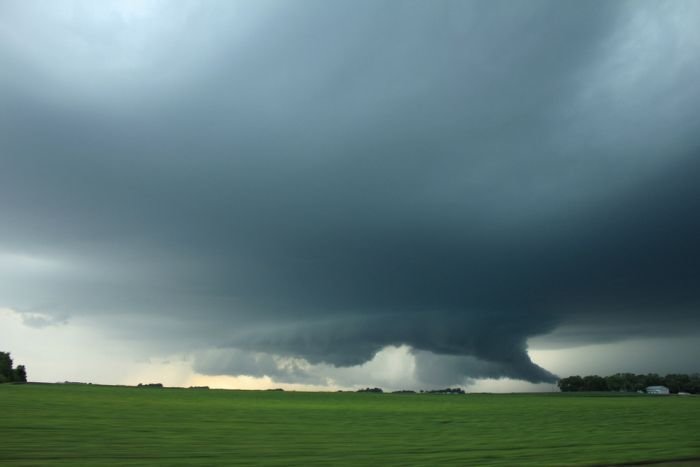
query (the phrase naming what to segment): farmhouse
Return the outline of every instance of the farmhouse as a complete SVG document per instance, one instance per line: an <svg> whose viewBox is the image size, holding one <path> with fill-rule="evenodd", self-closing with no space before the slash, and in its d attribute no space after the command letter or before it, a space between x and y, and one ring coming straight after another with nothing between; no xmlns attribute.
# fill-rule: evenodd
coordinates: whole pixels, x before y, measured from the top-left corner
<svg viewBox="0 0 700 467"><path fill-rule="evenodd" d="M670 394L669 388L668 388L664 386L650 386L646 388L646 393L649 394L667 395Z"/></svg>

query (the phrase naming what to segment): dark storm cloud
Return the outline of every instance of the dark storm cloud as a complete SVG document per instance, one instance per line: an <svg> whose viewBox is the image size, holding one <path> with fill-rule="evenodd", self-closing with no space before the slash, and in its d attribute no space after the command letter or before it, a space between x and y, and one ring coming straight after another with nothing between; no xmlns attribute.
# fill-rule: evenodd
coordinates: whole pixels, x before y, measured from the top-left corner
<svg viewBox="0 0 700 467"><path fill-rule="evenodd" d="M526 340L568 324L585 329L585 341L653 334L662 321L665 335L698 334L697 309L700 299L699 188L700 44L693 3L611 2L310 2L206 5L175 15L163 10L154 22L31 13L31 6L8 8L0 48L0 66L9 71L0 80L0 246L7 265L0 270L2 305L60 315L137 316L140 324L127 332L187 346L228 346L250 354L220 363L221 371L266 374L275 372L271 355L298 357L314 363L356 366L385 346L406 344L417 350L419 373L434 365L428 353L455 357L444 369L475 377L509 376L539 383L554 377L528 359ZM217 373L206 358L198 364L209 373Z"/></svg>

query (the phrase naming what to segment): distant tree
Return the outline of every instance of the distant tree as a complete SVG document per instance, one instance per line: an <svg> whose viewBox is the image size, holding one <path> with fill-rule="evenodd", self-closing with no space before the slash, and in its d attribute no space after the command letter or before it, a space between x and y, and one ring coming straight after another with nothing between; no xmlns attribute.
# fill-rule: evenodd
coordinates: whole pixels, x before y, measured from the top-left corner
<svg viewBox="0 0 700 467"><path fill-rule="evenodd" d="M431 390L425 391L425 393L434 394L465 394L464 390L460 388L447 388L443 389Z"/></svg>
<svg viewBox="0 0 700 467"><path fill-rule="evenodd" d="M374 387L376 388L368 388L370 387L362 389L357 390L357 392L362 392L379 393L383 393L383 390L380 388Z"/></svg>
<svg viewBox="0 0 700 467"><path fill-rule="evenodd" d="M646 375L639 375L635 374L632 378L634 382L634 385L635 391L642 391L648 386L647 381Z"/></svg>
<svg viewBox="0 0 700 467"><path fill-rule="evenodd" d="M620 373L616 373L616 374L604 377L607 388L608 391L623 392L629 392L634 390L634 382L627 377L626 374Z"/></svg>
<svg viewBox="0 0 700 467"><path fill-rule="evenodd" d="M558 386L562 392L576 392L584 390L583 378L580 376L576 375L572 376L563 378L558 381Z"/></svg>
<svg viewBox="0 0 700 467"><path fill-rule="evenodd" d="M688 392L686 388L689 386L690 380L689 375L679 374L667 374L663 379L663 385L669 388L671 393Z"/></svg>
<svg viewBox="0 0 700 467"><path fill-rule="evenodd" d="M26 369L24 365L18 365L16 369L14 371L14 381L17 382L21 382L25 383L27 382L27 378Z"/></svg>
<svg viewBox="0 0 700 467"><path fill-rule="evenodd" d="M13 380L14 376L12 368L13 362L9 352L0 352L0 383L4 382L8 382Z"/></svg>
<svg viewBox="0 0 700 467"><path fill-rule="evenodd" d="M9 352L0 352L0 383L11 382L26 382L26 369L24 365L20 365L15 369L13 369L13 361Z"/></svg>
<svg viewBox="0 0 700 467"><path fill-rule="evenodd" d="M684 392L689 392L695 394L699 394L700 392L700 373L696 373L689 375L689 381L688 386Z"/></svg>
<svg viewBox="0 0 700 467"><path fill-rule="evenodd" d="M648 374L643 376L644 382L644 387L662 385L664 384L664 378L654 373L650 373Z"/></svg>
<svg viewBox="0 0 700 467"><path fill-rule="evenodd" d="M161 383L140 383L136 386L138 387L143 388L163 388L163 384Z"/></svg>
<svg viewBox="0 0 700 467"><path fill-rule="evenodd" d="M605 379L603 377L596 375L591 375L583 377L583 385L584 391L604 391L608 390Z"/></svg>
<svg viewBox="0 0 700 467"><path fill-rule="evenodd" d="M622 378L622 390L630 392L635 392L641 390L645 387L642 382L638 376L632 373L619 373L618 375Z"/></svg>
<svg viewBox="0 0 700 467"><path fill-rule="evenodd" d="M700 393L700 374L670 374L663 376L653 373L648 374L618 373L613 375L602 377L596 375L582 376L572 376L563 378L558 381L558 386L562 392L589 391L602 391L631 392L644 391L647 386L667 386L671 393L686 392L695 394Z"/></svg>

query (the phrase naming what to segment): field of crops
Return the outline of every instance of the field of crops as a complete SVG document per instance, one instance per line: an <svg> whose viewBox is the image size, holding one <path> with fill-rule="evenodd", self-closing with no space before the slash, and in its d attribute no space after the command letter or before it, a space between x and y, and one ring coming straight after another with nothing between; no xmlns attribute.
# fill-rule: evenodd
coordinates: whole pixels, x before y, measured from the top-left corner
<svg viewBox="0 0 700 467"><path fill-rule="evenodd" d="M534 465L588 465L700 458L700 396L644 396L544 394L520 395L447 395L239 391L30 384L26 385L0 385L0 465L316 465Z"/></svg>

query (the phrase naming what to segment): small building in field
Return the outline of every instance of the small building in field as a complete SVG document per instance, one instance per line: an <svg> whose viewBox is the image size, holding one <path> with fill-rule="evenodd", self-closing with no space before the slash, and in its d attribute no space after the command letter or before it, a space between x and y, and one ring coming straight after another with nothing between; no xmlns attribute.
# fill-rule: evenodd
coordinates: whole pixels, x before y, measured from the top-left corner
<svg viewBox="0 0 700 467"><path fill-rule="evenodd" d="M646 388L646 394L666 395L670 394L670 389L664 386L650 386Z"/></svg>

